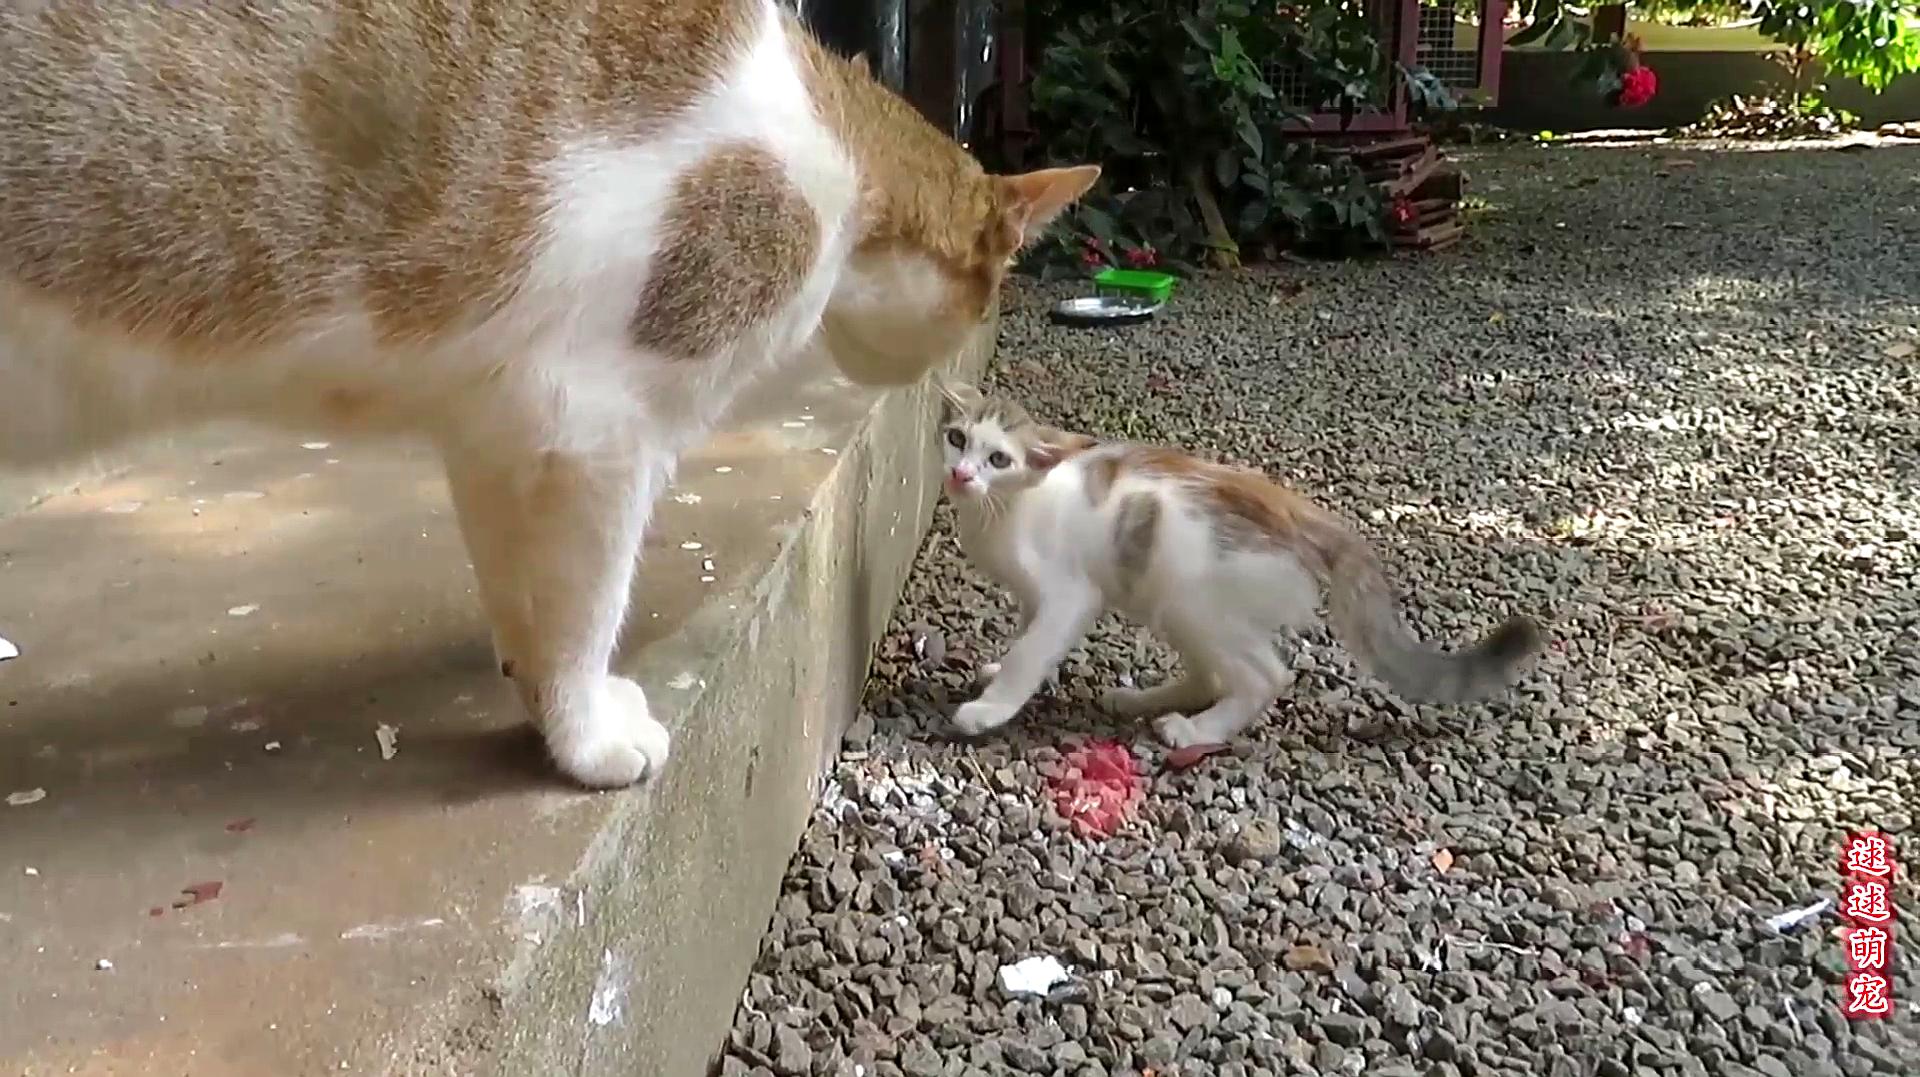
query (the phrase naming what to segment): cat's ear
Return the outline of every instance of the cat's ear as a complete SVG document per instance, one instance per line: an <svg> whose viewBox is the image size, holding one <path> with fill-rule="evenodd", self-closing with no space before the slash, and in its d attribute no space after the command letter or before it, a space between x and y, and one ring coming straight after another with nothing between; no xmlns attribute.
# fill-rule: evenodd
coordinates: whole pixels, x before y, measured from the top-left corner
<svg viewBox="0 0 1920 1077"><path fill-rule="evenodd" d="M864 71L871 73L871 63L865 49L855 53L851 58L852 64Z"/></svg>
<svg viewBox="0 0 1920 1077"><path fill-rule="evenodd" d="M1090 189L1100 176L1102 170L1096 164L1075 167L1042 169L1017 175L995 177L1000 193L1002 227L1018 247L1023 247L1039 238L1046 228L1058 215Z"/></svg>

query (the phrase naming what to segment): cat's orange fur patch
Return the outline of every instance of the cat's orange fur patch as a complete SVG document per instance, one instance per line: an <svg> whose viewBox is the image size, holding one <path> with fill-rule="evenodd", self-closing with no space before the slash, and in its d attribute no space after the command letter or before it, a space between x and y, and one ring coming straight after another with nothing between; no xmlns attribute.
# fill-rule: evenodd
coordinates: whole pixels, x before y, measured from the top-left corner
<svg viewBox="0 0 1920 1077"><path fill-rule="evenodd" d="M983 319L994 302L1009 261L1039 230L1023 231L1026 225L1048 221L1087 190L1101 172L1097 166L1044 170L1008 177L989 177L971 155L954 153L951 138L921 117L911 103L878 84L865 62L840 57L803 31L792 34L802 79L820 116L848 150L863 176L913 179L870 186L863 192L864 228L859 253L871 255L899 247L930 259L948 277L953 316Z"/></svg>
<svg viewBox="0 0 1920 1077"><path fill-rule="evenodd" d="M539 165L553 155L557 133L571 127L637 137L683 110L745 50L764 7L756 0L675 0L669 4L513 0L477 5L370 0L255 6L112 4L75 0L48 8L0 8L0 271L86 321L149 341L176 355L242 358L342 304L365 302L382 344L424 340L484 319L512 296L531 259L541 210ZM79 131L122 151L79 159L43 148L70 145ZM110 59L115 78L92 73Z"/></svg>
<svg viewBox="0 0 1920 1077"><path fill-rule="evenodd" d="M667 2L635 2L631 0L601 0L569 15L586 23L589 98L644 134L646 128L672 116L691 103L746 49L765 9L759 0L671 0ZM536 13L543 5L534 0Z"/></svg>
<svg viewBox="0 0 1920 1077"><path fill-rule="evenodd" d="M951 139L923 118L909 101L882 88L865 66L831 52L798 27L797 19L788 13L800 75L822 120L852 155L862 176L914 176L915 183L871 185L863 193L863 243L869 252L900 242L909 245L962 272L978 259L977 243L995 210L992 185L981 166L968 154L954 154Z"/></svg>
<svg viewBox="0 0 1920 1077"><path fill-rule="evenodd" d="M788 179L778 158L762 147L741 143L722 146L677 180L667 217L665 236L633 320L633 337L638 344L668 358L691 359L711 356L753 324L773 315L795 295L818 255L821 231L815 212Z"/></svg>
<svg viewBox="0 0 1920 1077"><path fill-rule="evenodd" d="M1278 484L1262 473L1210 464L1199 471L1201 489L1222 525L1222 539L1246 544L1269 543L1290 549L1297 555L1313 559L1323 570L1336 570L1343 559L1359 554L1370 557L1363 542L1341 519L1297 493Z"/></svg>

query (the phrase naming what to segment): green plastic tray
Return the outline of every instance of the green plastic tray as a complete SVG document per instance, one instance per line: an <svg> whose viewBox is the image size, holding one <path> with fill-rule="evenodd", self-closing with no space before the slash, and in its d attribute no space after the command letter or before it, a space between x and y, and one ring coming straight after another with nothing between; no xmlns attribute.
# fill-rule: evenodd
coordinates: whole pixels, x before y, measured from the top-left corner
<svg viewBox="0 0 1920 1077"><path fill-rule="evenodd" d="M1165 302L1171 295L1177 280L1173 275L1154 271L1108 268L1097 273L1093 279L1098 290L1148 297L1156 302Z"/></svg>

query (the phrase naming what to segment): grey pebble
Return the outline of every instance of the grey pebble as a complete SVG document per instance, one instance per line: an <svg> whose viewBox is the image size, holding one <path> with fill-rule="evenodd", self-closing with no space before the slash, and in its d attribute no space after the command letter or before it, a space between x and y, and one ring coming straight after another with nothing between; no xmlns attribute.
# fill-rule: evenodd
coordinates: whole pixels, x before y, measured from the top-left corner
<svg viewBox="0 0 1920 1077"><path fill-rule="evenodd" d="M782 1024L774 1030L775 1051L773 1060L776 1070L787 1077L808 1077L812 1069L814 1054L799 1030Z"/></svg>
<svg viewBox="0 0 1920 1077"><path fill-rule="evenodd" d="M1277 858L1285 846L1279 827L1268 819L1255 819L1242 828L1226 843L1224 854L1228 862L1237 865L1250 861L1269 862Z"/></svg>
<svg viewBox="0 0 1920 1077"><path fill-rule="evenodd" d="M1336 1014L1323 1015L1319 1020L1319 1027L1328 1040L1334 1043L1349 1047L1358 1046L1365 1037L1366 1023L1363 1019L1349 1014Z"/></svg>
<svg viewBox="0 0 1920 1077"><path fill-rule="evenodd" d="M1741 1008L1729 995L1719 991L1707 991L1698 996L1696 1004L1715 1020L1724 1024L1733 1020L1741 1014Z"/></svg>

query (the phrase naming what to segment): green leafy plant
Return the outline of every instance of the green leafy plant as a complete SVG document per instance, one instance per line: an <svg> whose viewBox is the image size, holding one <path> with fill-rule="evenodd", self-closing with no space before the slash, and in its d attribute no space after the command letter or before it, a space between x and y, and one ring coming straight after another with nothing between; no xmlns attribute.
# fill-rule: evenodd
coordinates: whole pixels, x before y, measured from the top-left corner
<svg viewBox="0 0 1920 1077"><path fill-rule="evenodd" d="M1829 72L1856 79L1875 92L1883 91L1896 77L1920 70L1920 0L1738 0L1737 9L1759 20L1758 31L1795 53L1817 62ZM1509 46L1560 49L1585 47L1592 39L1591 28L1580 20L1591 10L1558 0L1517 0L1517 11L1528 19L1528 26L1508 39ZM1725 0L1659 0L1645 9L1677 21L1683 13L1693 9L1708 19L1726 18L1736 6ZM1797 82L1794 93L1808 92Z"/></svg>
<svg viewBox="0 0 1920 1077"><path fill-rule="evenodd" d="M1524 28L1507 38L1506 45L1514 48L1536 46L1545 49L1570 49L1586 45L1592 37L1591 27L1580 19L1589 9L1573 7L1558 0L1516 0L1514 10L1528 21Z"/></svg>
<svg viewBox="0 0 1920 1077"><path fill-rule="evenodd" d="M1853 78L1875 92L1883 91L1897 76L1920 70L1920 4L1912 0L1791 0L1787 3L1753 0L1752 11L1760 20L1759 31L1785 46L1791 54L1805 54L1799 64L1803 69L1809 60L1816 60L1829 72ZM1801 85L1796 76L1796 97Z"/></svg>
<svg viewBox="0 0 1920 1077"><path fill-rule="evenodd" d="M1322 107L1349 117L1384 100L1391 74L1362 7L1344 0L1309 0L1294 7L1234 0L1053 0L1029 5L1029 31L1042 46L1030 95L1036 128L1043 133L1042 156L1058 161L1096 159L1105 165L1101 184L1032 257L1050 273L1112 265L1235 266L1254 248L1278 245L1335 249L1385 241L1384 206L1354 170L1301 137L1305 109ZM1437 81L1422 80L1423 102L1442 108Z"/></svg>

